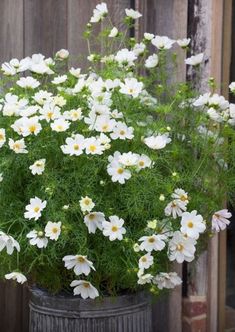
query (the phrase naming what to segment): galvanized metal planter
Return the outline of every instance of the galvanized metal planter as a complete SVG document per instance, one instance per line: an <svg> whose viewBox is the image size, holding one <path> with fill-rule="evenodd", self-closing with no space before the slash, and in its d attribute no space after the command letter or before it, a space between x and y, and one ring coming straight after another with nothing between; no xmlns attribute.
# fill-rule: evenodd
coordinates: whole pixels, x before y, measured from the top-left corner
<svg viewBox="0 0 235 332"><path fill-rule="evenodd" d="M102 300L84 300L78 297L58 296L53 296L42 290L37 288L31 288L30 311L30 332L152 332L151 304L150 297L143 293L139 293L134 295L126 295L113 298L106 298Z"/></svg>

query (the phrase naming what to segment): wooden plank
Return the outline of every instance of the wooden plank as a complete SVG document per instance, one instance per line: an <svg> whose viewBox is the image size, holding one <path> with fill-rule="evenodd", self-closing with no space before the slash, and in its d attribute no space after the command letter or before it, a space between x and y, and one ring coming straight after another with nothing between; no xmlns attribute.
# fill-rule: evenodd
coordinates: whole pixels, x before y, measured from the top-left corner
<svg viewBox="0 0 235 332"><path fill-rule="evenodd" d="M83 36L83 33L86 28L86 25L89 21L95 7L99 0L90 0L86 1L82 0L68 0L68 23L67 27L68 43L68 49L70 53L70 64L73 66L83 67L84 68L87 64L86 58L88 54L88 50L87 43ZM82 57L78 56L82 54Z"/></svg>
<svg viewBox="0 0 235 332"><path fill-rule="evenodd" d="M146 32L152 33L160 35L165 35L172 39L176 39L185 38L187 35L188 7L188 0L150 0L146 1L136 0L136 7L143 15L142 19L139 20L136 27L137 35L139 39L143 37L143 33ZM185 51L184 51L177 47L178 61L178 66L175 81L184 81L186 78L186 71L184 61L185 55Z"/></svg>
<svg viewBox="0 0 235 332"><path fill-rule="evenodd" d="M0 0L0 11L1 15L0 24L0 62L7 61L14 57L22 58L23 54L23 0Z"/></svg>
<svg viewBox="0 0 235 332"><path fill-rule="evenodd" d="M225 98L229 99L229 94L230 72L231 68L232 46L232 23L233 7L232 0L224 0L223 17L223 36L222 40L223 44L222 49L222 82L221 91ZM219 332L225 331L226 325L226 282L227 260L227 235L226 231L220 233L219 238L219 287L218 292L219 296L218 301L218 317L219 319L218 324L218 328Z"/></svg>
<svg viewBox="0 0 235 332"><path fill-rule="evenodd" d="M86 25L89 21L95 7L97 3L101 2L98 0L90 0L85 2L82 0L68 0L68 49L70 52L70 63L74 66L78 66L83 68L88 65L86 58L88 53L87 41L83 38L83 33L86 28ZM113 24L119 29L123 29L123 19L125 15L125 8L129 8L131 1L129 0L107 0L106 2ZM93 25L94 31L95 33L99 33L100 29L103 25L98 23ZM91 46L91 51L95 52L99 51L99 45Z"/></svg>
<svg viewBox="0 0 235 332"><path fill-rule="evenodd" d="M67 48L67 0L60 1L54 0L44 0L40 1L36 0L24 0L24 26L25 24L24 32L25 54L26 56L30 55L34 53L42 53L48 57L53 55L56 51L62 48Z"/></svg>

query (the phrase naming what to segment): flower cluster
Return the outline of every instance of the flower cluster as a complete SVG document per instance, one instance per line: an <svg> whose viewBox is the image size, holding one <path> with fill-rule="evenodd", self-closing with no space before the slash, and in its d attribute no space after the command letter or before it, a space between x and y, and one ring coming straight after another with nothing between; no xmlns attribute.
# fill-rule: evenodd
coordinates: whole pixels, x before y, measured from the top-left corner
<svg viewBox="0 0 235 332"><path fill-rule="evenodd" d="M185 64L194 69L203 64L203 53L186 58L190 40L186 38L175 40L145 32L141 40L125 37L129 34L119 30L109 22L98 38L104 38L102 54L91 53L90 40L95 24L105 20L108 13L106 2L96 5L85 33L89 48L89 68L85 71L73 67L67 70L69 51L61 49L50 59L38 53L20 60L16 59L2 64L0 111L0 248L2 263L1 276L22 283L28 280L52 291L59 291L71 286L75 295L79 295L84 299L116 294L128 288L133 291L146 287L156 294L164 288L169 289L181 284L181 279L172 269L171 262L192 262L195 258L197 249L203 250L205 236L224 229L230 224L231 213L221 207L231 175L229 169L231 155L225 147L226 138L234 143L235 106L213 91L200 96L189 84L171 82L168 76L169 63L173 49L181 48L185 53ZM133 9L126 9L124 22L127 32L142 15ZM230 89L235 93L235 84L231 82Z"/></svg>

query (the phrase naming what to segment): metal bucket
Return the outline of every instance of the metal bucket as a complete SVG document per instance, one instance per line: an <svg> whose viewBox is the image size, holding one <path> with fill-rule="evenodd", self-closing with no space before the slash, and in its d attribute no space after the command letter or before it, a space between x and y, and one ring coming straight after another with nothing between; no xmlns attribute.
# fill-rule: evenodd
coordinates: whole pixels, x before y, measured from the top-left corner
<svg viewBox="0 0 235 332"><path fill-rule="evenodd" d="M78 297L73 297L57 295L54 296L49 294L45 291L37 288L31 288L30 291L30 332L152 332L151 302L150 297L144 293L140 293L120 296L113 298L108 297L103 299L90 300L84 300Z"/></svg>

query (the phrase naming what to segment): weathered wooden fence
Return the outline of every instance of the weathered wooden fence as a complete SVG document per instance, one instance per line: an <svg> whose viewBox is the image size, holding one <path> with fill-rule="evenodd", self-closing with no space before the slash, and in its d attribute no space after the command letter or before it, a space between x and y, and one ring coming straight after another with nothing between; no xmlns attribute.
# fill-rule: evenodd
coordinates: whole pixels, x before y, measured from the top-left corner
<svg viewBox="0 0 235 332"><path fill-rule="evenodd" d="M51 57L58 49L67 48L72 56L72 65L82 66L77 57L79 53L86 54L86 43L83 39L82 34L96 4L102 1L94 0L0 0L0 62L7 61L14 57L21 58L36 53L41 53ZM135 26L135 35L140 38L144 31L161 35L166 35L172 38L184 38L189 31L191 37L196 35L204 40L203 49L200 49L200 42L198 42L199 47L194 48L201 51L208 47L207 57L216 52L215 44L211 45L210 36L214 27L218 33L221 28L221 22L216 26L212 15L217 12L217 19L223 16L220 10L226 0L105 0L116 25L124 14L124 9L134 7L143 13L143 16ZM28 294L27 287L13 286L9 283L0 283L0 332L28 332ZM181 332L181 288L177 288L168 299L161 300L154 305L154 331ZM179 67L178 76L180 80L185 79L185 65ZM221 64L217 54L215 66L217 71ZM220 33L215 42L220 46L221 39ZM213 72L210 65L207 76ZM179 274L182 268L177 267ZM212 286L216 287L215 281Z"/></svg>

